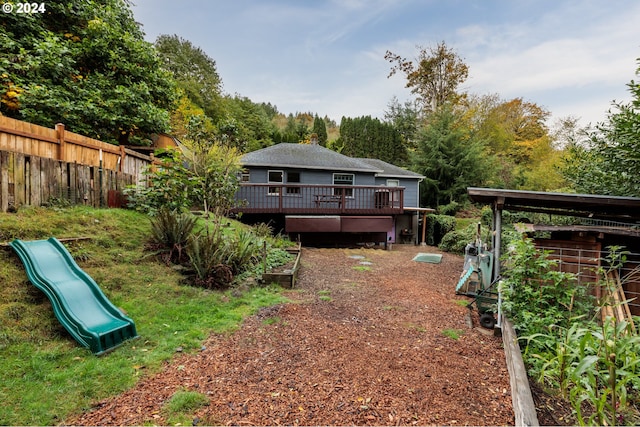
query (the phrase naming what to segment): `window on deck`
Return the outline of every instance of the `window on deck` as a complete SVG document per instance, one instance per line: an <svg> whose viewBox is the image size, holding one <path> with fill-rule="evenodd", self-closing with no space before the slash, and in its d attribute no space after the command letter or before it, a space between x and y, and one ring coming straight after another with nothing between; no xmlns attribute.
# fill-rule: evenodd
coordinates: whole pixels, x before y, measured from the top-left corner
<svg viewBox="0 0 640 427"><path fill-rule="evenodd" d="M268 170L268 184L274 183L281 184L277 186L268 186L268 195L279 195L281 190L281 185L283 184L283 180L284 172L281 170Z"/></svg>
<svg viewBox="0 0 640 427"><path fill-rule="evenodd" d="M345 185L354 186L354 174L333 174L333 185ZM343 193L347 197L353 197L353 189L347 188L344 189L340 188L334 188L334 195L342 195Z"/></svg>
<svg viewBox="0 0 640 427"><path fill-rule="evenodd" d="M288 172L287 173L287 184L296 183L300 184L300 172L294 172L290 171ZM300 194L301 191L299 187L287 186L286 189L286 194L295 194L293 195Z"/></svg>

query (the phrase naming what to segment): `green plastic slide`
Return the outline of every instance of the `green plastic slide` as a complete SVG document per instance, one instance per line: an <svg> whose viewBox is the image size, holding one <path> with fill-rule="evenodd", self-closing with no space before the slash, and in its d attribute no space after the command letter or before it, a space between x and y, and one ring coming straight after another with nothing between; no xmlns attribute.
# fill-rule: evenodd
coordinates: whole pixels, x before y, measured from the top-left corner
<svg viewBox="0 0 640 427"><path fill-rule="evenodd" d="M16 252L24 265L28 277L32 284L44 292L49 299L57 318L78 343L90 349L94 354L99 355L116 347L129 339L138 337L135 324L110 302L93 279L77 265L69 252L60 241L53 237L47 240L23 241L16 239L9 244Z"/></svg>

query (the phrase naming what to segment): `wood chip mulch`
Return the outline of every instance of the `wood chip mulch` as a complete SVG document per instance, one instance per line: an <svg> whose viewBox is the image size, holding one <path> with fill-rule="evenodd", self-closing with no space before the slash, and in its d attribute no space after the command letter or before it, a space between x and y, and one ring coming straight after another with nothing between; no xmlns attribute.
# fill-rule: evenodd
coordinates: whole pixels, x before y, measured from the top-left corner
<svg viewBox="0 0 640 427"><path fill-rule="evenodd" d="M161 425L167 423L164 405L177 390L193 390L209 396L210 404L193 412L193 425L512 425L514 421L508 374L501 339L478 326L476 312L474 328L470 329L464 318L470 311L455 301L468 298L455 295L454 289L464 264L461 257L445 253L439 265L412 261L417 252L442 253L437 248L396 244L391 251L376 249L303 249L301 270L296 288L286 293L291 302L262 310L250 318L234 334L210 336L201 353L179 355L159 373L143 379L132 389L114 398L96 403L92 410L65 423L79 425Z"/></svg>

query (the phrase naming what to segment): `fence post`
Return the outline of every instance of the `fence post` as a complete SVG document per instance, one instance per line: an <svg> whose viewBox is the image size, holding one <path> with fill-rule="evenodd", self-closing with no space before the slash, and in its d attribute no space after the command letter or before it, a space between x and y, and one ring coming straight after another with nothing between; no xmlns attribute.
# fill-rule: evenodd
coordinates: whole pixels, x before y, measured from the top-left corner
<svg viewBox="0 0 640 427"><path fill-rule="evenodd" d="M125 146L121 145L119 147L120 153L120 157L118 167L118 172L123 172L124 170L124 163L126 155Z"/></svg>
<svg viewBox="0 0 640 427"><path fill-rule="evenodd" d="M59 160L66 161L66 153L65 130L65 125L62 123L57 123L55 126L56 131L59 144Z"/></svg>
<svg viewBox="0 0 640 427"><path fill-rule="evenodd" d="M4 212L8 212L9 202L9 171L8 158L9 154L5 152L0 152L0 211Z"/></svg>

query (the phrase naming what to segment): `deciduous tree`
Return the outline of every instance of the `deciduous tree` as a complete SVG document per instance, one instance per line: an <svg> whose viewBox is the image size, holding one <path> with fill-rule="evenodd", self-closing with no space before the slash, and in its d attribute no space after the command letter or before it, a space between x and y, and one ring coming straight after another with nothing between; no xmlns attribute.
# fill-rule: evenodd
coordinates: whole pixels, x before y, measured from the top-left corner
<svg viewBox="0 0 640 427"><path fill-rule="evenodd" d="M594 194L640 197L640 123L640 84L633 80L627 85L633 99L628 103L614 103L605 122L598 124L594 130L588 132L588 140L570 145L563 170L564 175L572 184L577 191ZM636 76L640 76L640 65L636 70ZM640 64L640 58L636 61Z"/></svg>
<svg viewBox="0 0 640 427"><path fill-rule="evenodd" d="M385 59L393 64L389 76L390 77L399 72L403 73L407 80L406 87L411 89L411 92L417 95L418 100L421 104L424 111L428 113L434 112L446 102L456 103L462 98L462 94L458 93L459 86L467 79L469 68L453 49L448 47L444 41L433 47L426 48L418 45L419 52L415 62L389 51L385 55Z"/></svg>
<svg viewBox="0 0 640 427"><path fill-rule="evenodd" d="M128 143L132 142L143 143L141 139L152 133L168 130L170 110L176 97L175 84L170 73L162 68L161 63L152 45L143 39L143 32L134 18L127 0L70 0L63 2L45 2L46 12L30 14L3 14L0 24L0 91L1 99L0 112L5 115L49 127L59 122L65 123L69 130L111 142Z"/></svg>
<svg viewBox="0 0 640 427"><path fill-rule="evenodd" d="M222 81L217 71L215 61L206 54L201 48L194 46L191 42L176 35L160 35L155 42L155 47L161 58L163 67L172 72L178 85L192 102L199 107L215 122L220 120L225 116L222 101Z"/></svg>

